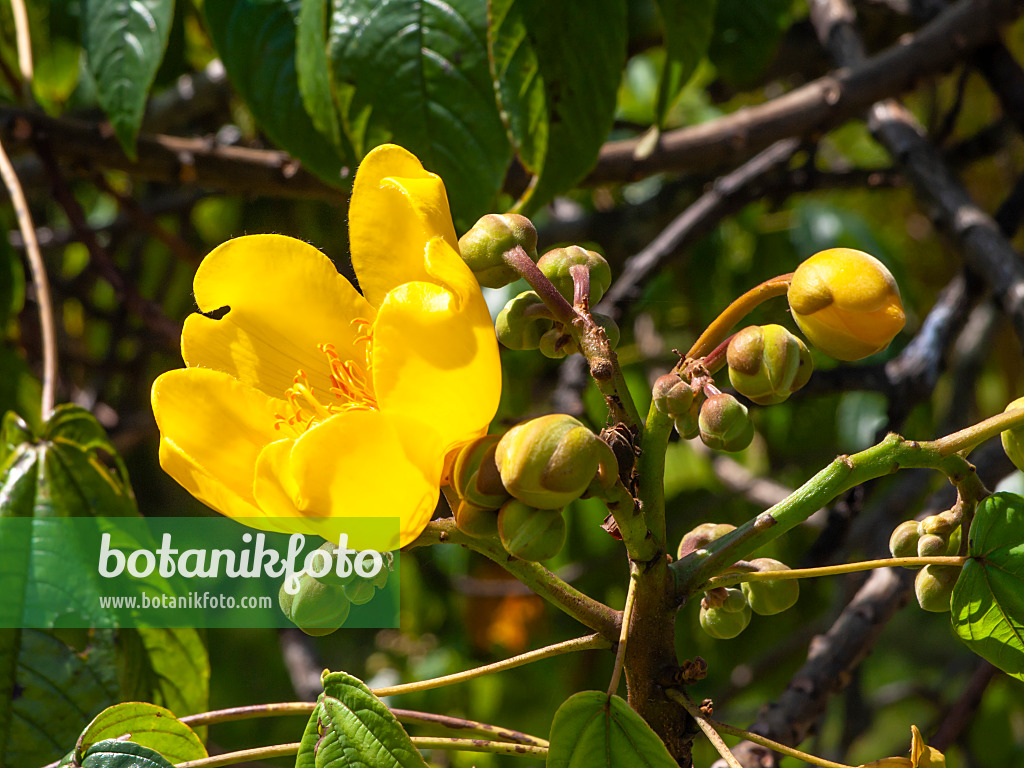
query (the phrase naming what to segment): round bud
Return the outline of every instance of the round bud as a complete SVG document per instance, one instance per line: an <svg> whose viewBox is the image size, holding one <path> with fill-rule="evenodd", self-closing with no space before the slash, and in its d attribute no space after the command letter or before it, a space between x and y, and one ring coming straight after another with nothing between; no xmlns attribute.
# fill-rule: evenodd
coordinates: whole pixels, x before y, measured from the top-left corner
<svg viewBox="0 0 1024 768"><path fill-rule="evenodd" d="M542 509L558 509L580 497L596 478L603 488L610 488L616 482L618 470L614 454L608 445L579 421L565 414L552 414L521 423L509 430L499 441L495 455L502 482L510 494L524 503Z"/></svg>
<svg viewBox="0 0 1024 768"><path fill-rule="evenodd" d="M495 536L498 532L497 520L498 516L497 510L492 508L481 508L464 499L458 505L454 514L456 525L460 531L475 538L489 538Z"/></svg>
<svg viewBox="0 0 1024 768"><path fill-rule="evenodd" d="M382 564L380 571L375 576L371 577L370 582L377 590L382 590L386 587L390 572L387 564Z"/></svg>
<svg viewBox="0 0 1024 768"><path fill-rule="evenodd" d="M342 626L347 618L351 607L350 602L342 587L324 583L303 572L299 577L299 591L295 594L290 594L283 585L279 591L279 604L285 616L304 632L312 636L322 636L330 634Z"/></svg>
<svg viewBox="0 0 1024 768"><path fill-rule="evenodd" d="M682 438L688 440L696 438L700 434L699 421L699 416L704 400L703 393L695 393L693 401L689 409L675 417L674 422L675 428Z"/></svg>
<svg viewBox="0 0 1024 768"><path fill-rule="evenodd" d="M945 554L949 556L955 556L959 554L961 542L961 528L957 526L949 535L947 548Z"/></svg>
<svg viewBox="0 0 1024 768"><path fill-rule="evenodd" d="M525 291L509 301L498 315L495 324L496 335L500 343L509 349L522 350L538 349L542 336L552 328L555 322L545 315L546 308L542 299L533 291Z"/></svg>
<svg viewBox="0 0 1024 768"><path fill-rule="evenodd" d="M742 582L741 587L747 602L752 610L759 615L772 615L783 612L793 606L799 598L799 584L797 579L782 579L770 581ZM790 570L787 565L771 558L758 558L750 561L758 572L780 571Z"/></svg>
<svg viewBox="0 0 1024 768"><path fill-rule="evenodd" d="M504 261L502 254L520 245L533 261L537 262L537 232L530 220L518 214L488 214L478 220L474 226L459 239L459 249L461 256L473 272L481 286L492 288L500 288L518 279L518 273Z"/></svg>
<svg viewBox="0 0 1024 768"><path fill-rule="evenodd" d="M345 596L355 605L362 605L370 601L373 597L375 593L375 587L373 581L362 578L357 578L344 587Z"/></svg>
<svg viewBox="0 0 1024 768"><path fill-rule="evenodd" d="M551 359L561 359L569 355L578 353L579 349L575 341L560 323L540 336L538 348L543 355Z"/></svg>
<svg viewBox="0 0 1024 768"><path fill-rule="evenodd" d="M676 560L681 559L692 552L702 548L711 542L735 530L737 526L726 523L714 523L708 522L699 525L683 536L678 546Z"/></svg>
<svg viewBox="0 0 1024 768"><path fill-rule="evenodd" d="M922 534L936 534L946 539L958 525L955 515L951 511L947 511L939 514L929 516L920 522L920 529Z"/></svg>
<svg viewBox="0 0 1024 768"><path fill-rule="evenodd" d="M924 610L932 612L950 612L952 591L960 573L960 568L953 566L947 566L925 565L917 575L915 579L915 592L920 607Z"/></svg>
<svg viewBox="0 0 1024 768"><path fill-rule="evenodd" d="M949 543L947 538L939 536L935 534L924 534L918 539L917 553L919 557L924 557L945 556Z"/></svg>
<svg viewBox="0 0 1024 768"><path fill-rule="evenodd" d="M673 418L683 414L692 406L694 399L694 393L692 387L676 373L669 373L658 378L655 382L653 388L653 402L658 411Z"/></svg>
<svg viewBox="0 0 1024 768"><path fill-rule="evenodd" d="M748 603L743 590L735 587L729 587L724 590L725 594L721 607L724 611L732 613L742 611L747 607Z"/></svg>
<svg viewBox="0 0 1024 768"><path fill-rule="evenodd" d="M455 461L451 476L451 485L459 496L478 508L495 510L500 507L510 496L502 484L495 459L495 450L501 436L495 435L485 435L469 443L461 449Z"/></svg>
<svg viewBox="0 0 1024 768"><path fill-rule="evenodd" d="M858 360L886 348L906 322L898 288L892 275L878 259L860 251L844 248L836 248L821 252L802 262L794 273L787 294L794 319L812 344L826 354L840 360Z"/></svg>
<svg viewBox="0 0 1024 768"><path fill-rule="evenodd" d="M587 269L590 275L590 287L589 300L591 306L596 305L601 299L611 283L611 268L603 256L597 252L588 250L576 245L554 249L543 255L538 262L538 267L570 304L574 299L574 283L571 272L573 266L581 266Z"/></svg>
<svg viewBox="0 0 1024 768"><path fill-rule="evenodd" d="M524 560L537 562L549 559L560 552L565 542L566 528L561 509L538 509L515 499L511 499L503 505L498 514L498 530L504 548L512 555Z"/></svg>
<svg viewBox="0 0 1024 768"><path fill-rule="evenodd" d="M1001 432L1001 440L1004 451L1011 461L1019 470L1024 471L1024 426ZM1018 398L1007 405L1003 412L1010 412L1024 408L1024 398Z"/></svg>
<svg viewBox="0 0 1024 768"><path fill-rule="evenodd" d="M730 381L737 391L761 406L781 403L808 381L812 370L810 354L804 343L779 324L762 326L750 326L737 333L730 341L727 352Z"/></svg>
<svg viewBox="0 0 1024 768"><path fill-rule="evenodd" d="M890 538L889 549L894 557L915 557L918 553L918 543L921 535L920 524L914 520L908 520L897 526Z"/></svg>
<svg viewBox="0 0 1024 768"><path fill-rule="evenodd" d="M742 610L730 612L723 609L724 607L718 608L701 606L700 613L700 623L705 632L712 637L718 639L730 639L739 635L748 625L752 616L750 607L745 604Z"/></svg>
<svg viewBox="0 0 1024 768"><path fill-rule="evenodd" d="M747 408L729 394L722 393L710 396L701 407L698 422L701 440L711 449L733 452L745 449L752 441L754 430Z"/></svg>

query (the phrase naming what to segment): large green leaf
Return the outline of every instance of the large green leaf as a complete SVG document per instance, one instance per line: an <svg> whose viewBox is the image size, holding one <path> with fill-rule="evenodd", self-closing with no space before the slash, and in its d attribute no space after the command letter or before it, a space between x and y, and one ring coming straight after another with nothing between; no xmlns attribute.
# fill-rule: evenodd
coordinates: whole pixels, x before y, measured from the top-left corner
<svg viewBox="0 0 1024 768"><path fill-rule="evenodd" d="M969 549L970 560L965 564L953 590L951 620L959 636L975 652L1011 676L1024 680L1024 497L1002 491L989 497L979 505L970 530Z"/></svg>
<svg viewBox="0 0 1024 768"><path fill-rule="evenodd" d="M577 183L595 165L599 151L613 124L617 92L626 58L626 0L592 0L588 3L550 2L543 0L489 0L489 40L492 71L501 109L520 160L536 177L521 203L528 212Z"/></svg>
<svg viewBox="0 0 1024 768"><path fill-rule="evenodd" d="M457 224L463 229L492 208L503 181L511 153L492 89L487 58L485 0L450 0L444 3L415 0L334 0L328 33L327 48L338 103L357 151L364 154L385 135L416 154L426 167L444 177Z"/></svg>
<svg viewBox="0 0 1024 768"><path fill-rule="evenodd" d="M120 703L107 708L93 719L80 736L76 750L81 758L94 745L105 740L116 739L129 733L131 742L154 749L173 764L208 757L207 752L196 733L187 725L178 720L171 711L150 703L133 701Z"/></svg>
<svg viewBox="0 0 1024 768"><path fill-rule="evenodd" d="M147 747L128 741L105 740L94 745L85 754L81 762L82 768L174 768L173 764L166 759L159 753Z"/></svg>
<svg viewBox="0 0 1024 768"><path fill-rule="evenodd" d="M195 714L208 709L210 668L207 650L202 632L193 628L140 628L131 633L123 644L122 685L127 698L145 699L161 705L181 716ZM137 687L134 695L127 695L131 686Z"/></svg>
<svg viewBox="0 0 1024 768"><path fill-rule="evenodd" d="M96 83L99 102L106 113L125 152L134 159L136 139L143 116L146 98L166 49L174 10L174 0L84 0L82 10L82 36L88 67Z"/></svg>
<svg viewBox="0 0 1024 768"><path fill-rule="evenodd" d="M326 48L326 33L330 0L302 0L296 39L296 62L298 87L306 110L317 130L335 146L340 148L343 134L340 128L339 119L332 92L330 71Z"/></svg>
<svg viewBox="0 0 1024 768"><path fill-rule="evenodd" d="M205 0L204 11L210 32L231 82L269 138L301 161L305 167L329 183L341 186L341 171L345 161L332 142L320 133L305 108L296 69L296 34L302 0Z"/></svg>
<svg viewBox="0 0 1024 768"><path fill-rule="evenodd" d="M348 768L356 766L372 766L376 768L426 768L426 763L392 713L361 681L343 672L330 672L323 675L324 692L320 697L301 740L295 768Z"/></svg>
<svg viewBox="0 0 1024 768"><path fill-rule="evenodd" d="M664 27L666 61L660 80L656 113L659 127L663 126L665 118L675 99L691 77L698 64L708 50L714 25L715 11L718 0L657 0Z"/></svg>
<svg viewBox="0 0 1024 768"><path fill-rule="evenodd" d="M662 741L639 715L622 698L595 691L585 691L573 695L558 708L552 724L546 768L619 768L624 765L639 768L675 768L677 764Z"/></svg>

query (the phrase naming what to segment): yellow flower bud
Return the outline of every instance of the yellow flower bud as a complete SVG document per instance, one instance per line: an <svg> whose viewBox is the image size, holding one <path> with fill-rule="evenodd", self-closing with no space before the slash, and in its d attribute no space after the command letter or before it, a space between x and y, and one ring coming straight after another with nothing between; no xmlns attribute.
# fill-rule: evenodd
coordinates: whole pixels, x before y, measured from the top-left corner
<svg viewBox="0 0 1024 768"><path fill-rule="evenodd" d="M893 338L904 326L905 316L898 288L892 275L881 262L866 253L846 248L835 248L818 253L800 264L793 276L788 292L788 300L797 324L814 346L835 359L848 361L860 359L886 348Z"/></svg>

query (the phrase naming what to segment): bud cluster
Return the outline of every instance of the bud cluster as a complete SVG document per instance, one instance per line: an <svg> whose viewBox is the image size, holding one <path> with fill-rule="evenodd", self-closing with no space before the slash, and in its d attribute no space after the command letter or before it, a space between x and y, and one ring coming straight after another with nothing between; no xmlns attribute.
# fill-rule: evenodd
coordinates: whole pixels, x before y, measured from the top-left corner
<svg viewBox="0 0 1024 768"><path fill-rule="evenodd" d="M698 436L709 447L717 450L740 451L749 445L753 437L753 425L749 417L748 409L731 395L715 391L710 397L705 396L703 385L694 385L673 372L660 377L654 383L653 394L655 408L672 418L679 434L685 439L692 439Z"/></svg>
<svg viewBox="0 0 1024 768"><path fill-rule="evenodd" d="M961 543L961 529L958 515L951 509L935 515L929 516L920 521L910 520L897 526L890 539L890 550L894 557L929 557L958 555ZM955 566L927 565L920 570L915 580L915 592L921 609L934 612L949 612L953 587L960 573L960 568ZM920 566L907 566L911 568L920 568Z"/></svg>
<svg viewBox="0 0 1024 768"><path fill-rule="evenodd" d="M803 387L809 379L813 369L809 351L803 342L782 326L772 324L763 326L750 326L735 334L728 344L727 355L730 382L736 390L759 405L770 405L784 402L791 393Z"/></svg>
<svg viewBox="0 0 1024 768"><path fill-rule="evenodd" d="M709 635L717 639L730 639L741 633L750 622L752 613L767 616L783 612L794 605L799 597L799 582L794 579L777 579L779 580L742 582L738 588L717 588L708 591L702 599L700 613L700 624ZM677 559L681 559L702 549L712 542L734 531L736 526L725 523L702 523L682 537L677 550ZM785 563L771 558L757 558L744 564L744 571L767 572L789 570Z"/></svg>

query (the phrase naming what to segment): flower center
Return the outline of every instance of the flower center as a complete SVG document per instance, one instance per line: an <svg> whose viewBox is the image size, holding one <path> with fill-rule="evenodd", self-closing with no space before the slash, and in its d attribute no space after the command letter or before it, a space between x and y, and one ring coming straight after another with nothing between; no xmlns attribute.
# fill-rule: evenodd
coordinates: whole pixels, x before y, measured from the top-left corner
<svg viewBox="0 0 1024 768"><path fill-rule="evenodd" d="M341 412L352 410L376 410L378 406L372 386L372 323L362 318L351 321L361 331L354 340L354 345L363 347L364 360L362 365L350 360L341 360L333 344L319 344L317 348L326 358L331 384L328 390L329 395L320 395L309 382L305 370L299 370L293 380L293 386L286 390L285 397L290 406L290 414L276 414L275 428L279 430L287 426L298 436L313 426Z"/></svg>

